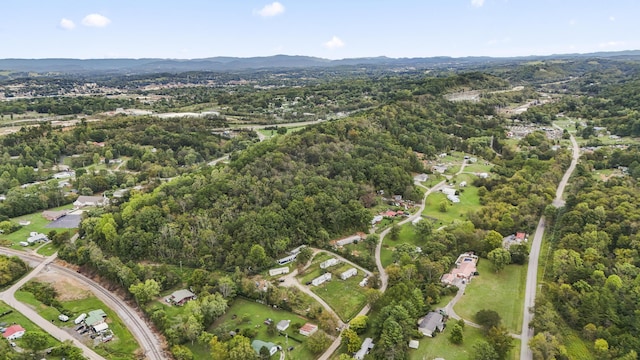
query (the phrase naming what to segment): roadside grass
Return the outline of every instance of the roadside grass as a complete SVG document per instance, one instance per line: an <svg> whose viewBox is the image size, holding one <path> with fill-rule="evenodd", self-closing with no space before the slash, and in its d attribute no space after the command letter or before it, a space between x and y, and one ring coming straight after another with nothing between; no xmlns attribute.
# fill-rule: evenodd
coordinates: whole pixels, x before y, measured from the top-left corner
<svg viewBox="0 0 640 360"><path fill-rule="evenodd" d="M10 234L4 235L0 235L0 243L11 243L11 248L18 250L32 249L40 245L33 245L26 247L22 247L19 243L26 240L29 236L30 232L38 232L47 235L51 230L55 230L59 232L68 231L73 231L73 229L55 228L48 228L45 226L51 222L42 217L42 211L10 219L18 224L21 221L30 221L30 225L23 226L18 230ZM66 210L74 208L72 204L57 207L49 210L55 211L60 210Z"/></svg>
<svg viewBox="0 0 640 360"><path fill-rule="evenodd" d="M60 327L70 328L74 326L73 317L92 310L100 309L104 310L107 315L107 322L114 335L114 339L107 343L102 343L94 347L92 345L91 340L87 338L84 342L89 344L96 352L107 359L116 360L131 360L136 358L134 354L139 347L137 342L117 314L96 297L92 296L82 299L61 302L64 308L74 315L70 316L71 320L67 322L62 322L57 319L59 313L56 309L43 304L34 297L33 294L23 291L18 291L16 294L16 299L29 305L45 319L54 320L53 323Z"/></svg>
<svg viewBox="0 0 640 360"><path fill-rule="evenodd" d="M500 315L502 322L511 333L521 333L524 301L524 294L526 283L526 266L520 265L509 265L499 273L495 273L489 261L481 258L478 264L478 271L480 275L475 277L466 287L465 294L455 306L456 313L465 319L474 321L474 317L477 312L484 309L494 310Z"/></svg>
<svg viewBox="0 0 640 360"><path fill-rule="evenodd" d="M357 314L367 303L367 298L365 288L360 287L359 284L365 274L358 270L358 274L346 280L341 280L339 276L340 274L353 266L349 264L344 265L331 270L332 276L331 280L316 287L311 285L310 289L328 303L343 321L347 322Z"/></svg>
<svg viewBox="0 0 640 360"><path fill-rule="evenodd" d="M0 313L3 313L9 310L12 310L12 312L4 316L0 317L0 322L11 324L15 323L21 325L27 332L31 331L36 332L41 332L46 333L40 328L23 315L16 311L12 308L2 301L0 301ZM47 336L47 347L51 347L56 346L60 344L56 339L51 336ZM23 339L16 339L15 342L17 346L28 349L25 344Z"/></svg>
<svg viewBox="0 0 640 360"><path fill-rule="evenodd" d="M244 329L255 329L258 331L255 339L274 343L281 346L287 354L286 359L303 360L316 358L306 345L307 338L294 329L294 324L304 325L308 320L303 317L283 310L279 310L254 302L239 298L236 298L230 306L225 314L214 322L208 329L209 332L221 331L225 332L232 331L238 331ZM289 328L284 332L288 335L288 345L284 335L269 335L267 331L267 326L263 323L268 318L272 319L276 324L282 320L291 320ZM194 357L198 359L203 359L210 358L209 352L204 352L202 357ZM196 351L201 353L202 351L192 347L190 344L186 344L197 356ZM279 353L276 353L271 359L279 359ZM288 346L293 346L293 350L289 352L286 350Z"/></svg>
<svg viewBox="0 0 640 360"><path fill-rule="evenodd" d="M419 348L414 350L409 350L409 359L413 360L417 360L441 358L449 360L468 360L474 352L473 346L479 342L486 341L485 337L481 329L474 328L470 326L465 326L463 333L463 343L459 345L452 344L449 340L450 329L457 322L451 318L447 323L447 327L444 332L439 334L433 338L425 337L419 340ZM506 359L519 360L520 343L519 339L513 339L514 346Z"/></svg>
<svg viewBox="0 0 640 360"><path fill-rule="evenodd" d="M58 247L56 246L51 242L48 243L44 245L39 248L38 247L37 253L44 256L49 256L53 255L57 250L58 252Z"/></svg>

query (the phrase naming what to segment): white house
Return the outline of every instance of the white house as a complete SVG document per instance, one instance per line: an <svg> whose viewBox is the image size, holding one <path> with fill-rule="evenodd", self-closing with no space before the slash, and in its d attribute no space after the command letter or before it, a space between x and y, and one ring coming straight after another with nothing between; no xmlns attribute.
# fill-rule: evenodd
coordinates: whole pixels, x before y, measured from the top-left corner
<svg viewBox="0 0 640 360"><path fill-rule="evenodd" d="M366 338L363 342L360 349L354 356L354 359L361 360L365 359L364 358L370 351L374 346L372 338Z"/></svg>
<svg viewBox="0 0 640 360"><path fill-rule="evenodd" d="M100 196L79 196L78 199L72 204L76 207L93 206L103 206L107 204L108 203L108 199L104 197Z"/></svg>
<svg viewBox="0 0 640 360"><path fill-rule="evenodd" d="M461 183L460 181L459 187L465 187L467 186L467 182L466 181L462 181Z"/></svg>
<svg viewBox="0 0 640 360"><path fill-rule="evenodd" d="M357 269L355 268L351 268L341 273L340 278L343 280L345 280L356 275L357 275Z"/></svg>
<svg viewBox="0 0 640 360"><path fill-rule="evenodd" d="M290 320L281 320L277 325L276 327L278 331L284 331L288 328L290 324Z"/></svg>
<svg viewBox="0 0 640 360"><path fill-rule="evenodd" d="M479 173L478 176L481 178L485 179L489 177L488 173L484 172L483 173Z"/></svg>
<svg viewBox="0 0 640 360"><path fill-rule="evenodd" d="M77 317L74 321L75 324L77 325L84 321L87 316L87 314L85 313L83 313Z"/></svg>
<svg viewBox="0 0 640 360"><path fill-rule="evenodd" d="M277 264L283 265L294 261L296 258L298 254L294 254L286 257L282 258L277 261L279 263Z"/></svg>
<svg viewBox="0 0 640 360"><path fill-rule="evenodd" d="M381 222L383 220L383 216L381 215L378 215L374 216L371 222L371 224L372 226L376 224Z"/></svg>
<svg viewBox="0 0 640 360"><path fill-rule="evenodd" d="M278 350L278 346L273 343L269 342L266 342L256 339L251 344L252 347L257 354L260 354L260 350L262 347L266 347L269 352L270 356L274 355Z"/></svg>
<svg viewBox="0 0 640 360"><path fill-rule="evenodd" d="M289 273L289 267L283 267L279 268L269 269L269 275L271 276L275 276Z"/></svg>
<svg viewBox="0 0 640 360"><path fill-rule="evenodd" d="M325 282L330 280L332 276L331 273L326 273L312 280L312 285L314 286L318 286L324 283Z"/></svg>
<svg viewBox="0 0 640 360"><path fill-rule="evenodd" d="M365 287L368 283L368 279L366 276L359 284L360 287Z"/></svg>
<svg viewBox="0 0 640 360"><path fill-rule="evenodd" d="M334 266L338 264L338 260L336 258L332 258L325 261L320 264L320 268L325 269L329 267Z"/></svg>
<svg viewBox="0 0 640 360"><path fill-rule="evenodd" d="M361 236L356 234L342 239L337 240L336 243L337 246L343 246L354 243L355 242L361 240Z"/></svg>
<svg viewBox="0 0 640 360"><path fill-rule="evenodd" d="M447 199L453 203L459 203L460 201L459 197L456 195L447 195Z"/></svg>
<svg viewBox="0 0 640 360"><path fill-rule="evenodd" d="M21 326L16 324L11 326L7 327L3 335L6 339L10 340L14 340L20 338L25 334L26 330Z"/></svg>
<svg viewBox="0 0 640 360"><path fill-rule="evenodd" d="M299 254L302 249L306 247L306 245L302 245L290 251L291 256L292 255L296 255Z"/></svg>
<svg viewBox="0 0 640 360"><path fill-rule="evenodd" d="M446 187L441 189L441 192L446 195L455 195L456 191L455 189Z"/></svg>
<svg viewBox="0 0 640 360"><path fill-rule="evenodd" d="M27 240L28 245L29 244L32 244L38 242L45 242L49 241L48 237L42 233L32 232L31 231L30 236Z"/></svg>

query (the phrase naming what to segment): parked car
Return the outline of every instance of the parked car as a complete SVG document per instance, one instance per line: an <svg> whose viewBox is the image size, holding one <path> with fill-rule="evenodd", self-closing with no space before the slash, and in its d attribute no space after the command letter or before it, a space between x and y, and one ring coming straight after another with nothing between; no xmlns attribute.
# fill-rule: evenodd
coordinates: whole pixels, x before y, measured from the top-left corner
<svg viewBox="0 0 640 360"><path fill-rule="evenodd" d="M81 325L79 326L74 330L76 331L80 331L84 329L85 327L85 325Z"/></svg>
<svg viewBox="0 0 640 360"><path fill-rule="evenodd" d="M291 351L295 348L292 346L291 346L286 350Z"/></svg>

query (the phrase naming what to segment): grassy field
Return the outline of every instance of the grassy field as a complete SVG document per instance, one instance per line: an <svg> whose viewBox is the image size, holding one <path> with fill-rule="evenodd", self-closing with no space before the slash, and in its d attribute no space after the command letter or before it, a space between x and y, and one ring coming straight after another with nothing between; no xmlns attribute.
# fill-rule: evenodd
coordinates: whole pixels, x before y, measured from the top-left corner
<svg viewBox="0 0 640 360"><path fill-rule="evenodd" d="M126 360L135 359L134 353L140 347L121 319L117 317L116 313L95 297L92 296L87 298L62 302L64 308L74 315L78 315L92 310L101 309L107 313L107 322L114 335L114 339L107 343L103 343L94 347L95 351L107 359L116 360ZM45 319L53 319L56 325L62 327L72 327L76 325L72 321L66 322L60 322L57 318L59 312L55 309L45 305L40 302L30 293L19 290L16 294L16 298L20 301L30 305ZM88 337L86 343L92 344Z"/></svg>
<svg viewBox="0 0 640 360"><path fill-rule="evenodd" d="M524 293L526 282L526 267L519 265L509 265L499 273L495 273L489 261L485 259L479 259L478 270L480 276L474 277L465 290L465 294L455 306L456 313L465 319L474 320L474 315L479 311L485 309L495 310L501 317L503 324L513 333L521 333L524 298Z"/></svg>
<svg viewBox="0 0 640 360"><path fill-rule="evenodd" d="M434 227L437 228L451 223L455 220L466 220L466 214L477 211L481 206L479 202L478 188L467 185L459 195L460 203L454 204L450 203L447 212L442 213L439 209L439 206L442 201L448 201L446 195L440 192L432 193L426 200L426 205L422 215L438 219Z"/></svg>
<svg viewBox="0 0 640 360"><path fill-rule="evenodd" d="M302 325L309 320L289 312L281 310L277 310L261 304L242 299L235 299L225 314L214 323L209 330L216 328L226 328L230 330L234 330L248 328L254 328L259 331L255 339L271 342L282 346L285 350L287 359L300 360L313 359L315 357L307 347L306 342L307 338L301 335L297 331L293 329L295 323ZM284 332L289 335L288 340L288 346L294 346L293 350L288 353L285 337L280 335L270 336L267 332L267 326L263 323L268 317L276 323L282 320L291 320L289 328ZM193 351L196 359L202 359L211 358L207 353L202 354L202 349L192 348L191 345L187 344ZM279 359L279 353L276 353L271 359ZM298 342L293 339L297 339L303 342Z"/></svg>
<svg viewBox="0 0 640 360"><path fill-rule="evenodd" d="M420 344L418 349L410 350L409 354L409 358L413 360L417 360L441 358L448 360L468 360L473 351L473 347L477 343L485 340L482 330L474 328L466 325L463 332L464 339L462 344L458 345L453 344L448 340L449 332L445 328L444 332L433 338L425 337L419 340ZM514 338L514 346L507 359L514 360L519 359L520 341ZM449 329L457 321L453 320L449 320L447 324Z"/></svg>
<svg viewBox="0 0 640 360"><path fill-rule="evenodd" d="M381 252L381 261L383 266L385 267L393 263L393 252L396 246L406 243L417 246L422 246L415 235L415 226L411 223L406 223L400 227L400 234L397 241L392 241L388 235L384 238L382 247ZM429 221L427 220L421 220L424 221Z"/></svg>
<svg viewBox="0 0 640 360"><path fill-rule="evenodd" d="M11 324L15 323L21 325L27 332L32 331L45 332L37 326L24 316L16 311L11 312L11 313L4 316L0 317L0 322ZM0 313L4 313L5 311L14 310L4 302L0 301ZM48 336L48 347L56 346L60 344L54 337ZM18 346L21 347L25 346L25 345L22 339L14 340ZM5 341L3 338L1 341Z"/></svg>
<svg viewBox="0 0 640 360"><path fill-rule="evenodd" d="M11 248L24 251L25 247L20 246L18 242L25 241L29 236L30 232L37 232L47 234L52 230L55 230L59 232L70 230L71 229L60 229L48 228L45 226L51 222L47 220L41 215L42 211L10 219L17 223L21 221L30 221L30 224L10 234L4 235L0 235L0 243L11 243ZM74 205L67 205L51 209L49 209L54 211L66 209L72 209ZM39 245L31 245L25 248L30 249L36 247Z"/></svg>
<svg viewBox="0 0 640 360"><path fill-rule="evenodd" d="M59 249L52 243L50 242L40 247L37 251L38 254L46 256L50 256L54 254Z"/></svg>
<svg viewBox="0 0 640 360"><path fill-rule="evenodd" d="M489 173L493 166L492 164L486 165L482 159L479 159L477 163L473 164L469 164L465 167L464 172L481 173L486 172L484 173Z"/></svg>
<svg viewBox="0 0 640 360"><path fill-rule="evenodd" d="M330 269L333 274L331 281L325 283L319 286L310 286L311 290L319 296L329 304L343 321L347 322L352 318L366 305L367 297L364 288L360 287L359 282L363 280L363 275L360 270L357 275L345 280L339 279L339 274L353 267L347 263L342 266L337 266Z"/></svg>

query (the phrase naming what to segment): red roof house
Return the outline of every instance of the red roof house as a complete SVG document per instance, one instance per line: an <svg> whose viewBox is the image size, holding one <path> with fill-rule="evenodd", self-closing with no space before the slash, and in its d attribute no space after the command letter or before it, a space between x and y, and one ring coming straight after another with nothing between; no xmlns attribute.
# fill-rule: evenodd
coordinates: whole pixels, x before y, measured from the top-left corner
<svg viewBox="0 0 640 360"><path fill-rule="evenodd" d="M11 325L13 326L9 326L3 334L4 337L9 340L14 340L20 338L24 335L26 330L21 326L19 325Z"/></svg>

